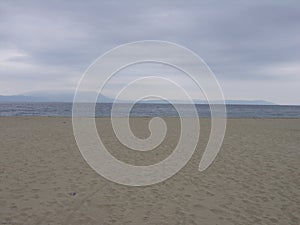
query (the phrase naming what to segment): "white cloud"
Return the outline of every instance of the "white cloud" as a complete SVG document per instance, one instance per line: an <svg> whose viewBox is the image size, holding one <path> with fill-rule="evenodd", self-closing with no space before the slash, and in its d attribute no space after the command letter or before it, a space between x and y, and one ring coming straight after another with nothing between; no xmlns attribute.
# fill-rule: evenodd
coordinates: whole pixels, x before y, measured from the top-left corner
<svg viewBox="0 0 300 225"><path fill-rule="evenodd" d="M262 68L262 73L271 74L275 76L276 76L288 79L296 79L300 77L300 61L298 62L292 62L284 63L268 66L264 68Z"/></svg>

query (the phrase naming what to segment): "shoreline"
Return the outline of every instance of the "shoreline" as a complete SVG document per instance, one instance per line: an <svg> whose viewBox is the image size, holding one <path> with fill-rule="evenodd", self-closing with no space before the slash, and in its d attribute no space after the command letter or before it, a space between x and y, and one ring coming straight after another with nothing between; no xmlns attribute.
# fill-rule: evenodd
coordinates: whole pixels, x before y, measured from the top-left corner
<svg viewBox="0 0 300 225"><path fill-rule="evenodd" d="M297 120L300 119L300 117L229 117L225 118L228 120L241 119L264 119L268 120L277 119L293 119ZM72 116L46 116L41 115L37 116L33 116L31 115L27 116L21 115L23 116L1 116L0 114L0 118L68 118L72 119ZM131 116L128 118L151 118L155 117L166 118L179 118L181 117L169 116ZM192 118L205 119L211 119L211 117L191 117L187 116L181 118L189 118L194 119ZM97 117L93 117L91 118L107 119L112 117L104 116L98 116ZM129 117L121 116L116 116L112 118L127 118ZM215 117L215 119L218 119L218 117ZM86 118L88 117L83 117Z"/></svg>

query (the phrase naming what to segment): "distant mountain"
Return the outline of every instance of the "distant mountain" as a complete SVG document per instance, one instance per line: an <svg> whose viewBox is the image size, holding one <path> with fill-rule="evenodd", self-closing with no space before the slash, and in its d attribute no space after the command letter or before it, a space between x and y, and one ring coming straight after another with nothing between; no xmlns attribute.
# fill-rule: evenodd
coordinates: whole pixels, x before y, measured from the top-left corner
<svg viewBox="0 0 300 225"><path fill-rule="evenodd" d="M6 96L0 95L0 102L41 102L45 100L45 99L37 97L28 96L22 95L14 95Z"/></svg>
<svg viewBox="0 0 300 225"><path fill-rule="evenodd" d="M0 95L0 102L73 102L74 94L75 93L69 92L29 92L19 95L14 95L6 96ZM81 96L81 101L84 102L88 102L95 93L89 92L83 92ZM107 97L102 95L99 95L98 100L97 102L108 103L113 102L113 99Z"/></svg>
<svg viewBox="0 0 300 225"><path fill-rule="evenodd" d="M272 102L261 100L225 100L226 104L231 105L278 105Z"/></svg>
<svg viewBox="0 0 300 225"><path fill-rule="evenodd" d="M43 91L37 92L30 92L19 95L12 95L8 96L0 95L0 102L72 102L74 97L74 92L50 91L47 92ZM225 103L229 105L277 105L274 103L262 100L226 100ZM95 93L91 92L83 92L81 96L82 96L81 101L84 102L88 102ZM103 95L99 95L97 102L106 103L113 103L114 99L107 97ZM167 104L167 101L159 100L144 100L139 103L150 104ZM193 100L197 104L208 104L208 102L201 100ZM172 102L179 104L184 104L187 102L178 100ZM119 103L128 103L131 101L125 100L118 100ZM212 101L213 104L220 104L222 101Z"/></svg>
<svg viewBox="0 0 300 225"><path fill-rule="evenodd" d="M261 100L225 100L225 104L230 105L276 105L275 103L267 101ZM145 103L160 104L168 104L168 102L163 100L143 100L145 101L141 101L141 103ZM193 100L195 104L208 104L208 101L200 100ZM184 104L187 102L185 101L175 100L174 103L180 104ZM222 104L222 101L211 101L212 104Z"/></svg>

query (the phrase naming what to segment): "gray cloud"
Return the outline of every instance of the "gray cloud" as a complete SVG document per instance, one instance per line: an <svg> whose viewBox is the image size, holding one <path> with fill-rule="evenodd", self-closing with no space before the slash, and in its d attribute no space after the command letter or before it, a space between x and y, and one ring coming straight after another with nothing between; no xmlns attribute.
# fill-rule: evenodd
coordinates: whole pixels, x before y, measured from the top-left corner
<svg viewBox="0 0 300 225"><path fill-rule="evenodd" d="M300 79L300 1L294 1L198 1L71 1L7 1L0 2L0 94L11 94L38 88L53 88L74 87L86 67L97 57L113 47L127 42L146 39L159 39L173 42L186 46L202 57L216 74L221 83L227 98L259 98L274 101L280 103L291 103L300 104L300 98L296 91L299 87ZM288 87L294 89L283 95L278 90L281 86L283 90ZM272 83L272 88L265 88L262 84L266 85ZM246 92L240 92L244 89L250 90Z"/></svg>

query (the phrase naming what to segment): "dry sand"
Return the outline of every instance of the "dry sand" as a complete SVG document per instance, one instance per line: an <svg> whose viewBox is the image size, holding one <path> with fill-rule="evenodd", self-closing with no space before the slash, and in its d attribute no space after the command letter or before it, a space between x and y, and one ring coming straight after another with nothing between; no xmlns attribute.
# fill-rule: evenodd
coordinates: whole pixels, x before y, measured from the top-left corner
<svg viewBox="0 0 300 225"><path fill-rule="evenodd" d="M198 173L198 164L206 143L210 125L208 119L201 119L201 141L189 163L176 175L162 183L144 187L128 187L108 181L92 170L82 157L76 145L72 130L71 118L23 117L0 117L0 124L0 225L11 224L39 225L44 224L72 224L76 225L99 224L153 224L157 225L170 224L223 224L239 224L244 225L263 224L300 225L300 119L229 119L223 146L214 163L203 173ZM124 161L140 165L147 165L160 160L168 156L176 144L179 128L177 119L170 117L167 121L169 128L166 140L156 149L149 152L133 152L124 147L114 138L107 119L97 119L99 130L112 154ZM132 120L133 130L141 137L148 136L147 117Z"/></svg>

